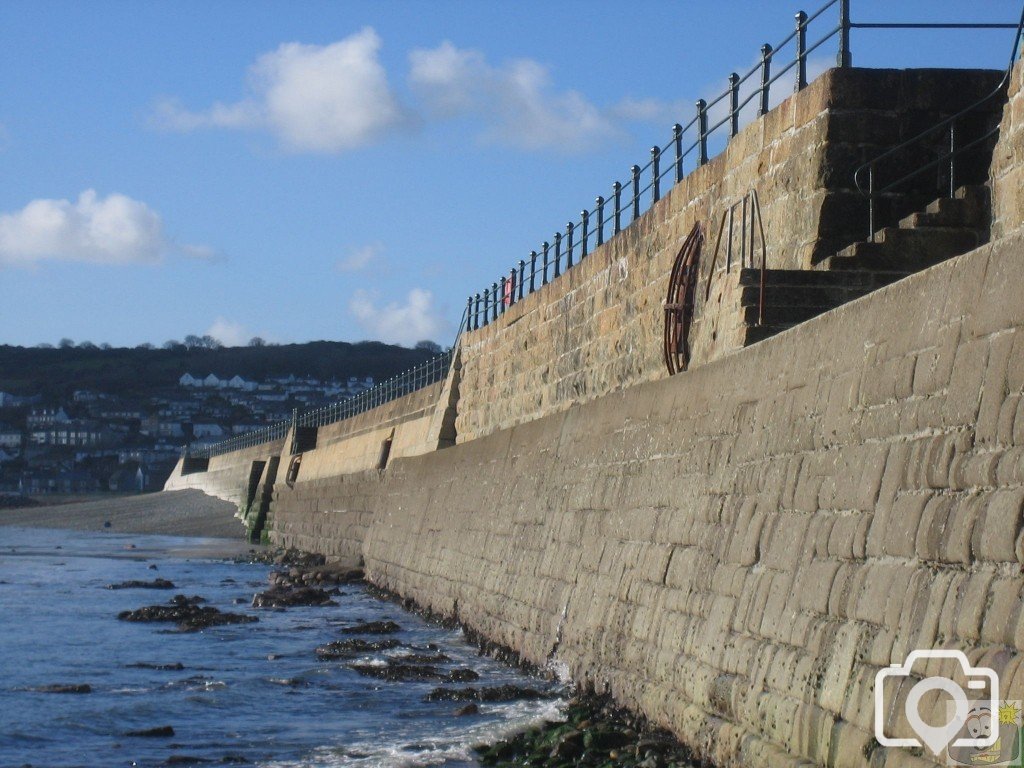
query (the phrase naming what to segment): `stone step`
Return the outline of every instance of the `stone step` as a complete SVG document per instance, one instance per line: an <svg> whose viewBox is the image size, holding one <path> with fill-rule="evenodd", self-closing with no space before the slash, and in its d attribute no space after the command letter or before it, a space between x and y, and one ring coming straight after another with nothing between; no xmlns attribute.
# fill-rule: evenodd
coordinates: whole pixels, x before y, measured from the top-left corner
<svg viewBox="0 0 1024 768"><path fill-rule="evenodd" d="M782 332L794 326L796 324L784 324L770 325L766 324L758 326L749 326L744 329L744 335L743 346L746 347Z"/></svg>
<svg viewBox="0 0 1024 768"><path fill-rule="evenodd" d="M891 278L885 281L844 285L827 285L779 286L765 285L765 306L811 306L832 308L849 302L894 281L899 276L895 273L888 273ZM760 286L742 286L740 300L741 306L758 306L760 299ZM866 276L874 273L865 272Z"/></svg>
<svg viewBox="0 0 1024 768"><path fill-rule="evenodd" d="M820 263L817 267L827 269L864 269L880 271L918 271L974 249L981 243L980 233L969 230L954 228L932 228L902 229L898 227L888 227L879 232L875 242L861 242L848 247Z"/></svg>
<svg viewBox="0 0 1024 768"><path fill-rule="evenodd" d="M940 198L930 203L924 211L913 213L900 221L899 226L904 229L920 227L956 227L969 229L986 233L990 225L989 190L985 186L968 186L957 189L955 198Z"/></svg>
<svg viewBox="0 0 1024 768"><path fill-rule="evenodd" d="M791 270L770 269L765 271L765 289L776 287L796 288L803 287L833 287L873 289L889 283L896 279L892 272L872 272L868 270L838 270L824 271L795 269ZM761 272L757 269L742 269L739 276L739 286L760 286Z"/></svg>
<svg viewBox="0 0 1024 768"><path fill-rule="evenodd" d="M790 326L807 321L812 318L834 309L836 305L776 305L766 302L764 313L764 325L785 325ZM759 307L755 305L741 307L741 317L744 324L750 326L757 325L759 317Z"/></svg>

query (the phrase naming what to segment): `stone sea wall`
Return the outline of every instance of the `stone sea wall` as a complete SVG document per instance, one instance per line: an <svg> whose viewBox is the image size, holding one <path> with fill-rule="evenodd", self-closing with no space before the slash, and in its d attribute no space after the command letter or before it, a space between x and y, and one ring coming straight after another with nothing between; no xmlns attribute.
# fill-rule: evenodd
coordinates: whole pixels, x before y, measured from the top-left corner
<svg viewBox="0 0 1024 768"><path fill-rule="evenodd" d="M736 350L735 318L718 315L735 311L734 302L718 300L735 294L731 282L712 286L710 305L705 307L703 290L710 275L718 228L727 207L754 188L758 193L764 224L769 269L802 269L867 235L867 202L854 186L853 173L860 164L989 93L999 79L999 73L973 71L832 69L739 132L720 155L693 170L644 215L557 279L512 306L492 324L463 335L463 383L457 426L459 443L544 416L624 387L667 376L662 358L663 308L673 259L695 222L702 222L706 234L692 340L694 366ZM996 101L979 119L982 123L996 123L1002 105ZM719 253L713 284L719 281L727 260ZM704 317L712 321L713 329L700 329ZM968 177L968 161L962 162L961 175Z"/></svg>
<svg viewBox="0 0 1024 768"><path fill-rule="evenodd" d="M200 489L209 495L234 503L243 511L265 464L271 456L280 455L289 441L287 438L236 451L211 457L205 470L190 471L185 459L180 459L165 485L164 490Z"/></svg>
<svg viewBox="0 0 1024 768"><path fill-rule="evenodd" d="M991 178L993 217L993 236L998 237L1018 226L1024 219L1024 60L1017 62L1009 83L1009 101L1000 126L1000 137L992 160Z"/></svg>
<svg viewBox="0 0 1024 768"><path fill-rule="evenodd" d="M1024 696L1024 580L1023 576L1024 428L1024 235L1018 234L909 278L739 353L671 379L648 383L453 448L393 463L385 474L367 473L297 485L311 509L274 515L274 540L337 553L362 552L370 580L436 611L452 615L535 663L564 665L575 679L648 714L720 765L872 765L873 675L914 648L955 647L1000 673L1005 698ZM892 765L933 764L907 751L889 750ZM889 726L905 726L898 706Z"/></svg>

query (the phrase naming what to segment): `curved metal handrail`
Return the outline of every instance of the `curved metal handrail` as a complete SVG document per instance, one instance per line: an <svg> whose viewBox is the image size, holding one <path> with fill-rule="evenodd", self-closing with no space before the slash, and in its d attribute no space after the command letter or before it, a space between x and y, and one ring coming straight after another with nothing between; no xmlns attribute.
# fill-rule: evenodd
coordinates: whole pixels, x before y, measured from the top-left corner
<svg viewBox="0 0 1024 768"><path fill-rule="evenodd" d="M854 171L853 178L857 190L871 201L869 213L869 236L874 237L874 202L875 196L890 190L934 167L946 159L955 160L956 154L964 152L985 141L998 131L998 125L977 139L958 149L955 146L955 125L959 120L1000 95L1009 83L1018 55L1022 32L1024 32L1024 6L1017 26L1008 66L999 82L992 91L965 108L863 164ZM951 134L951 144L949 153L906 174L879 189L875 188L874 170L876 165L898 154L928 137L937 135L944 130L949 130ZM955 191L955 175L951 166L950 190L951 196ZM862 185L862 174L868 172L867 189Z"/></svg>

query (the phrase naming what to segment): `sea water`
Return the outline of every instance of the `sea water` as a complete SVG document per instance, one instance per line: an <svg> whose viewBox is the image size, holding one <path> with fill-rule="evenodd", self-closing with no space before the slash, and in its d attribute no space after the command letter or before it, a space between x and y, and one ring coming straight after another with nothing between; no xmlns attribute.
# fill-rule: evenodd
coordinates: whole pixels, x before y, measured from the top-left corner
<svg viewBox="0 0 1024 768"><path fill-rule="evenodd" d="M558 719L564 702L549 683L477 654L458 630L446 629L371 595L362 585L344 585L336 606L265 610L251 608L252 594L267 588L270 565L233 563L215 556L223 541L0 527L0 766L138 766L244 764L279 767L444 765L475 766L471 746L494 740L545 719ZM393 636L405 646L435 645L453 661L443 667L473 668L481 677L474 683L388 682L359 675L342 661L318 661L316 646L348 637L340 629L361 621L396 621L403 629ZM184 633L167 624L123 622L116 618L119 612L164 602L176 593L201 596L220 611L257 615L260 621ZM555 698L479 705L478 714L456 715L464 703L424 700L434 687L495 686L507 683L550 692ZM175 582L175 590L107 589L107 584L160 577ZM45 693L34 688L87 683L91 694ZM171 737L129 736L127 732L172 726ZM402 647L352 660L379 665Z"/></svg>

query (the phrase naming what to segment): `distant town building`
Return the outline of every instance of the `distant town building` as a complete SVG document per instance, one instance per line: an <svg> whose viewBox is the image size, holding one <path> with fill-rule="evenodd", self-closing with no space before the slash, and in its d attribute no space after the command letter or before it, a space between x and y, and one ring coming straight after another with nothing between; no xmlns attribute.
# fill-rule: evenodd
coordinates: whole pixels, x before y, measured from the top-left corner
<svg viewBox="0 0 1024 768"><path fill-rule="evenodd" d="M0 448L9 450L11 449L18 450L22 447L23 441L23 436L20 430L4 430L0 432Z"/></svg>
<svg viewBox="0 0 1024 768"><path fill-rule="evenodd" d="M13 408L36 404L41 401L41 395L23 396L19 396L4 392L0 392L0 408Z"/></svg>
<svg viewBox="0 0 1024 768"><path fill-rule="evenodd" d="M218 424L214 423L196 423L192 425L193 438L198 439L216 437L222 437L226 434L224 428Z"/></svg>
<svg viewBox="0 0 1024 768"><path fill-rule="evenodd" d="M33 429L30 433L31 442L38 445L80 447L101 445L109 435L107 431L96 426L80 422L66 422L45 427Z"/></svg>
<svg viewBox="0 0 1024 768"><path fill-rule="evenodd" d="M62 406L56 409L35 409L26 417L26 425L28 429L32 429L40 427L44 427L56 424L65 424L70 423L71 419Z"/></svg>

